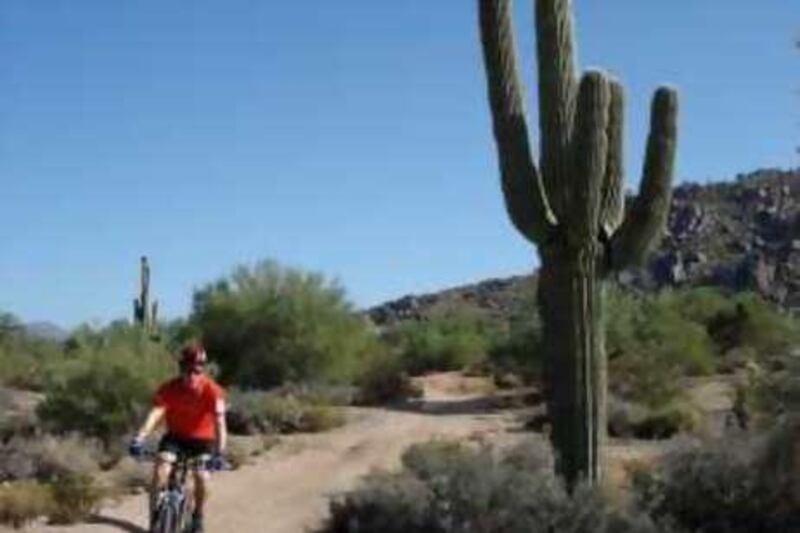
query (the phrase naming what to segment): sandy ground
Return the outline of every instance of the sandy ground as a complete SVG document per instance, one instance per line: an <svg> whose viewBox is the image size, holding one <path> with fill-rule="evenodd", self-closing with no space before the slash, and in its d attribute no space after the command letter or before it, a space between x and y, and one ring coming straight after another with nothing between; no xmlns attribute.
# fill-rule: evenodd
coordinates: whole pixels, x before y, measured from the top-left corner
<svg viewBox="0 0 800 533"><path fill-rule="evenodd" d="M253 463L235 471L216 474L206 519L208 533L300 533L314 530L325 518L330 498L356 485L360 477L372 470L398 467L401 453L410 445L439 437L477 440L505 444L524 438L543 438L537 434L515 431L521 425L513 411L492 409L485 384L446 374L433 377L425 383L425 399L411 409L382 409L350 408L346 425L328 433L287 437ZM146 502L144 495L127 497L115 505L103 509L92 523L63 527L36 526L25 530L29 533L145 533ZM615 441L609 445L609 482L619 488L626 486L627 465L652 461L665 450L663 443L635 441ZM695 384L698 396L715 405L704 406L712 410L728 407L715 403L728 395L714 382Z"/></svg>
<svg viewBox="0 0 800 533"><path fill-rule="evenodd" d="M439 437L485 439L495 440L492 436L509 435L507 430L516 423L513 415L507 412L486 412L485 406L473 395L431 392L426 395L426 402L413 410L373 409L352 408L349 412L350 423L333 431L322 434L289 437L251 464L236 471L216 474L213 483L213 493L207 513L207 531L211 533L224 532L294 533L312 530L321 523L326 515L330 497L354 486L359 478L373 469L397 467L402 452L411 444ZM64 527L38 526L24 530L31 533L95 533L144 532L145 496L126 497L118 504L102 510L93 523Z"/></svg>

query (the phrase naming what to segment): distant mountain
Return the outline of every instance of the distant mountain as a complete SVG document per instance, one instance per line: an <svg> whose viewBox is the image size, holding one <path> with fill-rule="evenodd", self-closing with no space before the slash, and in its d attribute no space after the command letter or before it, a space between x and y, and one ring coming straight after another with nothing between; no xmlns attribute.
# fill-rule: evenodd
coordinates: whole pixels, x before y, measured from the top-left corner
<svg viewBox="0 0 800 533"><path fill-rule="evenodd" d="M654 252L646 267L626 271L618 275L617 281L624 286L648 291L666 287L712 285L735 291L752 290L788 309L800 311L800 168L792 170L767 169L737 176L733 181L708 184L685 183L674 189L667 231L660 245ZM365 311L376 324L381 325L409 319L419 319L449 306L470 306L494 316L507 316L526 291L532 291L536 274L502 279L493 279L423 295L411 295L373 307Z"/></svg>
<svg viewBox="0 0 800 533"><path fill-rule="evenodd" d="M69 332L57 325L50 322L42 321L25 323L23 327L26 334L32 337L50 341L63 342L69 337Z"/></svg>

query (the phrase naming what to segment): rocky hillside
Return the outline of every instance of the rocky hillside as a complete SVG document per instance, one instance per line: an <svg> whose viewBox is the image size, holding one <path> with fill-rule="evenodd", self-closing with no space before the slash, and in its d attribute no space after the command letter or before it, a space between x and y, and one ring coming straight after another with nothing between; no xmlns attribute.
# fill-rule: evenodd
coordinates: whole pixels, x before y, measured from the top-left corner
<svg viewBox="0 0 800 533"><path fill-rule="evenodd" d="M655 290L662 287L712 285L735 291L750 290L755 291L787 308L800 311L800 169L790 170L764 170L737 176L734 181L704 185L687 183L675 188L666 236L646 267L621 273L617 281L626 286L646 290ZM475 284L453 288L436 293L404 297L369 309L367 313L375 323L381 325L408 319L417 319L452 306L475 306L490 315L506 316L535 284L535 276L517 276L503 279L491 279Z"/></svg>

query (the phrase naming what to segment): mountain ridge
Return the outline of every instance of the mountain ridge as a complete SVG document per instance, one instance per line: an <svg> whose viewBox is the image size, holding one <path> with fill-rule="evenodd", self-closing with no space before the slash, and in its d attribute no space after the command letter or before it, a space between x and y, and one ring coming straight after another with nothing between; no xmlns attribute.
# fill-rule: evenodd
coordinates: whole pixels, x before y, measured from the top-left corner
<svg viewBox="0 0 800 533"><path fill-rule="evenodd" d="M737 175L733 180L704 184L685 182L674 188L667 228L662 240L643 267L626 270L615 276L615 281L626 288L648 291L669 287L715 286L733 292L751 290L787 309L800 313L800 168L786 170L772 168ZM527 290L533 290L536 273L499 278L493 278L428 293L407 295L369 308L364 312L379 326L410 319L419 320L441 309L457 305L472 306L490 314L507 316Z"/></svg>

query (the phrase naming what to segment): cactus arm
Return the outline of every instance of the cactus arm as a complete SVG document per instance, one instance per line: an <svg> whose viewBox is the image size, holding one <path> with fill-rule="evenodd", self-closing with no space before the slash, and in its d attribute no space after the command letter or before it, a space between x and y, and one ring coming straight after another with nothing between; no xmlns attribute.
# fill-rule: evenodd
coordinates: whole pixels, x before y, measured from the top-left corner
<svg viewBox="0 0 800 533"><path fill-rule="evenodd" d="M624 88L617 80L610 80L611 97L607 130L608 146L608 154L606 160L606 172L603 187L600 217L600 228L603 233L603 240L609 240L622 223L624 216L624 150L623 146L624 128Z"/></svg>
<svg viewBox="0 0 800 533"><path fill-rule="evenodd" d="M638 195L618 232L614 237L611 244L611 266L618 270L633 264L641 263L650 247L654 245L663 230L668 214L671 198L671 188L677 139L677 126L678 104L677 93L672 89L663 87L658 89L653 99L651 113L651 127L648 140L643 174Z"/></svg>
<svg viewBox="0 0 800 533"><path fill-rule="evenodd" d="M571 189L568 184L570 147L578 83L574 49L573 24L570 0L536 0L536 24L541 147L541 170L545 187L556 216L560 218L566 213Z"/></svg>
<svg viewBox="0 0 800 533"><path fill-rule="evenodd" d="M598 71L589 71L582 77L577 101L576 121L572 146L574 151L573 160L573 194L567 227L569 237L574 247L581 248L596 239L608 150L607 134L610 99L609 83L605 75Z"/></svg>
<svg viewBox="0 0 800 533"><path fill-rule="evenodd" d="M494 130L500 164L502 188L507 210L514 226L531 242L543 242L549 230L556 222L548 204L548 200L543 188L540 175L532 158L522 94L522 85L518 71L511 17L511 0L481 0L479 5L480 28Z"/></svg>

